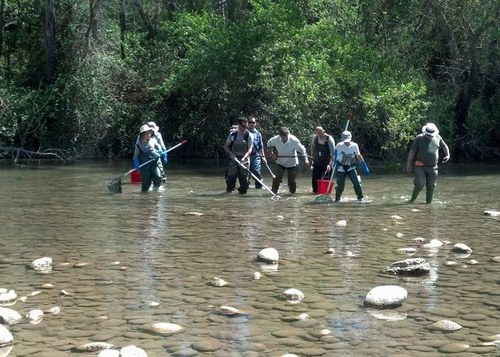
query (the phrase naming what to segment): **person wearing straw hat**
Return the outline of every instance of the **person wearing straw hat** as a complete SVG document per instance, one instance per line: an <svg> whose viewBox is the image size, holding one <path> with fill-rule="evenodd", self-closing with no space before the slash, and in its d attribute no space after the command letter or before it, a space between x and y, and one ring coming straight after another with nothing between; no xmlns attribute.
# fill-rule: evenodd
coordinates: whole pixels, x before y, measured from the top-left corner
<svg viewBox="0 0 500 357"><path fill-rule="evenodd" d="M314 194L318 194L318 180L325 176L326 174L331 173L332 166L331 165L332 158L335 148L335 141L331 135L327 134L323 127L319 126L315 128L315 133L311 145L311 155L313 158L311 165L312 173L312 190Z"/></svg>
<svg viewBox="0 0 500 357"><path fill-rule="evenodd" d="M414 188L410 199L407 203L414 203L420 193L426 186L426 204L432 203L438 172L439 151L442 150L445 155L442 160L443 164L450 160L450 152L447 145L439 134L437 126L433 123L428 123L422 127L422 133L417 136L412 142L407 158L406 169L408 173L414 172Z"/></svg>
<svg viewBox="0 0 500 357"><path fill-rule="evenodd" d="M250 170L258 179L262 181L261 166L261 162L267 163L265 156L263 140L262 135L256 128L256 117L248 117L248 128L250 132L253 136L253 146L252 153L250 159ZM259 181L255 181L255 189L262 189L262 185Z"/></svg>
<svg viewBox="0 0 500 357"><path fill-rule="evenodd" d="M229 157L226 170L226 192L231 193L235 188L237 178L240 185L237 191L241 194L246 194L249 186L249 181L248 172L238 164L237 160L241 162L248 169L250 155L251 155L253 147L253 136L248 129L248 120L245 116L238 118L238 130L231 132L227 138L224 145L224 149Z"/></svg>
<svg viewBox="0 0 500 357"><path fill-rule="evenodd" d="M147 192L153 183L153 191L159 191L161 184L161 173L158 166L158 160L162 155L163 151L156 139L152 138L153 132L152 128L147 124L141 126L139 132L139 140L135 146L133 160L135 168L141 171L142 184L141 189L142 192ZM140 167L140 165L153 159L150 163Z"/></svg>
<svg viewBox="0 0 500 357"><path fill-rule="evenodd" d="M337 164L337 171L336 175L337 180L337 184L335 188L335 201L339 202L345 187L346 176L348 176L351 181L358 200L360 202L365 202L361 186L361 183L356 168L357 162L364 162L364 159L361 154L358 144L352 141L352 135L350 131L343 131L341 137L342 141L337 144L335 148L336 152Z"/></svg>
<svg viewBox="0 0 500 357"><path fill-rule="evenodd" d="M309 162L307 152L304 146L296 136L292 135L287 127L280 127L277 135L268 140L267 145L272 157L277 157L276 162L276 167L275 178L273 178L272 187L272 191L277 194L284 175L284 172L287 171L288 188L290 193L295 194L297 186L296 181L299 161L297 156L297 152L303 156L305 164L309 167Z"/></svg>

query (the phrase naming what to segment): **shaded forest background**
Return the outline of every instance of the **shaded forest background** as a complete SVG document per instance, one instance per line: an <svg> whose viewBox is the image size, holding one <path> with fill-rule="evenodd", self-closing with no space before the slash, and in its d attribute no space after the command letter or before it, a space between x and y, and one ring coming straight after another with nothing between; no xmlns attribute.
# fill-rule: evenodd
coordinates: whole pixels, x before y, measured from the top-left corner
<svg viewBox="0 0 500 357"><path fill-rule="evenodd" d="M0 148L16 147L37 151L53 148L63 149L68 158L130 157L140 124L154 120L160 127L166 142L172 145L184 139L190 140L182 154L189 157L210 158L221 156L220 148L232 123L242 114L256 116L265 138L275 135L278 126L285 125L307 145L314 127L321 124L338 139L350 111L355 115L350 127L365 156L384 160L401 159L409 142L428 120L436 123L450 146L454 160L500 160L500 2L496 0L191 0L0 0Z"/></svg>

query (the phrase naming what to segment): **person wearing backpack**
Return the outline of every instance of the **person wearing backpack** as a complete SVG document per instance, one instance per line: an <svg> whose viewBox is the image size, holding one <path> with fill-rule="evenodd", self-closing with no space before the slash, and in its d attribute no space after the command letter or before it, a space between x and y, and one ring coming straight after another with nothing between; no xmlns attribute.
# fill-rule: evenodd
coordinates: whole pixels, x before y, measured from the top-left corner
<svg viewBox="0 0 500 357"><path fill-rule="evenodd" d="M158 166L158 159L166 157L166 152L161 147L156 139L152 138L153 130L149 125L141 125L139 132L139 140L136 142L133 159L135 169L140 171L142 180L141 181L142 185L141 190L143 192L147 192L153 182L153 191L160 191L161 181L161 173ZM141 167L141 165L149 161L151 162Z"/></svg>
<svg viewBox="0 0 500 357"><path fill-rule="evenodd" d="M239 182L238 192L241 194L246 194L249 186L249 179L248 171L241 167L236 160L240 161L247 169L249 165L249 159L251 155L253 147L253 136L248 129L248 120L245 116L238 119L238 129L230 133L225 142L224 149L229 158L226 171L226 192L231 193L235 188L237 178Z"/></svg>

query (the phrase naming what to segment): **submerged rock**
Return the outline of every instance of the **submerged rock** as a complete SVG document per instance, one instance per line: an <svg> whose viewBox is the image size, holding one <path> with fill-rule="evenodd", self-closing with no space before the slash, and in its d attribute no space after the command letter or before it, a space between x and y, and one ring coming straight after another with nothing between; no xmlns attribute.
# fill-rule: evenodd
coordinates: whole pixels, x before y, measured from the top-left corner
<svg viewBox="0 0 500 357"><path fill-rule="evenodd" d="M278 251L274 248L265 248L258 253L258 255L257 259L266 263L271 264L277 264L279 260L279 255Z"/></svg>
<svg viewBox="0 0 500 357"><path fill-rule="evenodd" d="M214 286L219 287L223 287L228 285L228 282L218 277L213 277L211 281L210 282L211 285Z"/></svg>
<svg viewBox="0 0 500 357"><path fill-rule="evenodd" d="M472 253L472 249L465 244L461 243L457 243L452 247L451 251L458 254L468 254Z"/></svg>
<svg viewBox="0 0 500 357"><path fill-rule="evenodd" d="M446 332L449 332L456 331L462 328L462 326L455 322L450 320L443 319L434 323L430 326L430 329L434 330L438 330Z"/></svg>
<svg viewBox="0 0 500 357"><path fill-rule="evenodd" d="M123 357L147 357L147 356L146 352L142 349L134 345L131 345L121 348L120 352L120 356Z"/></svg>
<svg viewBox="0 0 500 357"><path fill-rule="evenodd" d="M0 305L11 305L15 304L17 297L17 295L14 290L10 289L11 290L8 290L4 288L0 288Z"/></svg>
<svg viewBox="0 0 500 357"><path fill-rule="evenodd" d="M399 286L391 285L385 285L373 288L366 296L364 302L365 305L381 309L398 307L402 305L403 301L407 298L407 291L403 288Z"/></svg>
<svg viewBox="0 0 500 357"><path fill-rule="evenodd" d="M500 211L492 210L486 210L485 212L484 210L484 215L487 216L496 217L500 217Z"/></svg>
<svg viewBox="0 0 500 357"><path fill-rule="evenodd" d="M429 263L423 258L410 258L392 263L387 267L386 271L390 272L396 275L415 276L420 276L429 274L431 269Z"/></svg>
<svg viewBox="0 0 500 357"><path fill-rule="evenodd" d="M287 300L290 303L294 303L294 304L298 303L304 299L306 297L305 296L300 290L293 288L292 288L284 291L282 294Z"/></svg>
<svg viewBox="0 0 500 357"><path fill-rule="evenodd" d="M104 342L90 342L76 347L76 350L83 352L93 352L105 350L110 349L114 347L114 345Z"/></svg>
<svg viewBox="0 0 500 357"><path fill-rule="evenodd" d="M18 323L22 321L22 316L16 311L12 309L1 307L0 308L0 323L5 324L10 326Z"/></svg>
<svg viewBox="0 0 500 357"><path fill-rule="evenodd" d="M38 324L42 321L44 316L44 312L42 310L38 309L36 309L29 311L25 316L29 323L34 324L34 325Z"/></svg>
<svg viewBox="0 0 500 357"><path fill-rule="evenodd" d="M238 309L230 306L224 305L218 307L214 310L218 313L222 315L233 316L242 315L246 315L245 313Z"/></svg>
<svg viewBox="0 0 500 357"><path fill-rule="evenodd" d="M177 324L165 322L161 323L155 323L151 326L151 330L156 333L163 334L173 334L178 333L183 331L184 329L183 327Z"/></svg>
<svg viewBox="0 0 500 357"><path fill-rule="evenodd" d="M14 338L13 336L7 328L2 325L0 325L0 347L3 347L11 344L14 342Z"/></svg>
<svg viewBox="0 0 500 357"><path fill-rule="evenodd" d="M52 269L52 258L48 257L43 257L32 261L30 265L33 270L46 273L50 272Z"/></svg>

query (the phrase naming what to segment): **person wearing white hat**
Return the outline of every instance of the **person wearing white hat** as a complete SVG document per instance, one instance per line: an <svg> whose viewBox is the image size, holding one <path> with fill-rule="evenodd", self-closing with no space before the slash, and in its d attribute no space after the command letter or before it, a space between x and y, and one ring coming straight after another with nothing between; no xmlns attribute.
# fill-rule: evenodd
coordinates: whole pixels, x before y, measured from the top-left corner
<svg viewBox="0 0 500 357"><path fill-rule="evenodd" d="M350 131L343 131L341 137L341 142L338 143L335 148L336 154L335 156L337 161L336 172L337 184L335 188L335 201L339 202L345 187L345 181L347 175L352 183L359 202L367 202L364 198L359 177L356 168L357 163L364 162L364 159L360 152L358 144L352 141L352 135Z"/></svg>
<svg viewBox="0 0 500 357"><path fill-rule="evenodd" d="M135 169L140 170L141 174L142 192L147 192L153 182L153 190L157 191L160 190L161 182L161 174L158 165L158 159L160 158L163 151L161 147L156 140L157 139L152 138L153 130L149 125L141 125L139 132L139 139L135 146L133 160ZM151 162L141 167L141 165L151 160Z"/></svg>
<svg viewBox="0 0 500 357"><path fill-rule="evenodd" d="M163 140L162 135L159 130L160 129L156 124L155 122L151 121L146 124L153 130L152 133L152 138L156 139L162 150L161 160L158 161L158 166L160 170L162 179L162 181L166 181L166 174L164 168L164 167L168 162L168 156L167 152L166 147Z"/></svg>
<svg viewBox="0 0 500 357"><path fill-rule="evenodd" d="M437 126L433 123L428 123L422 127L422 133L415 138L412 143L407 158L406 169L408 173L415 172L414 183L414 188L409 203L414 203L420 193L426 186L426 203L432 203L438 172L439 151L442 150L444 154L442 162L447 162L450 158L450 152L447 145L439 134Z"/></svg>

